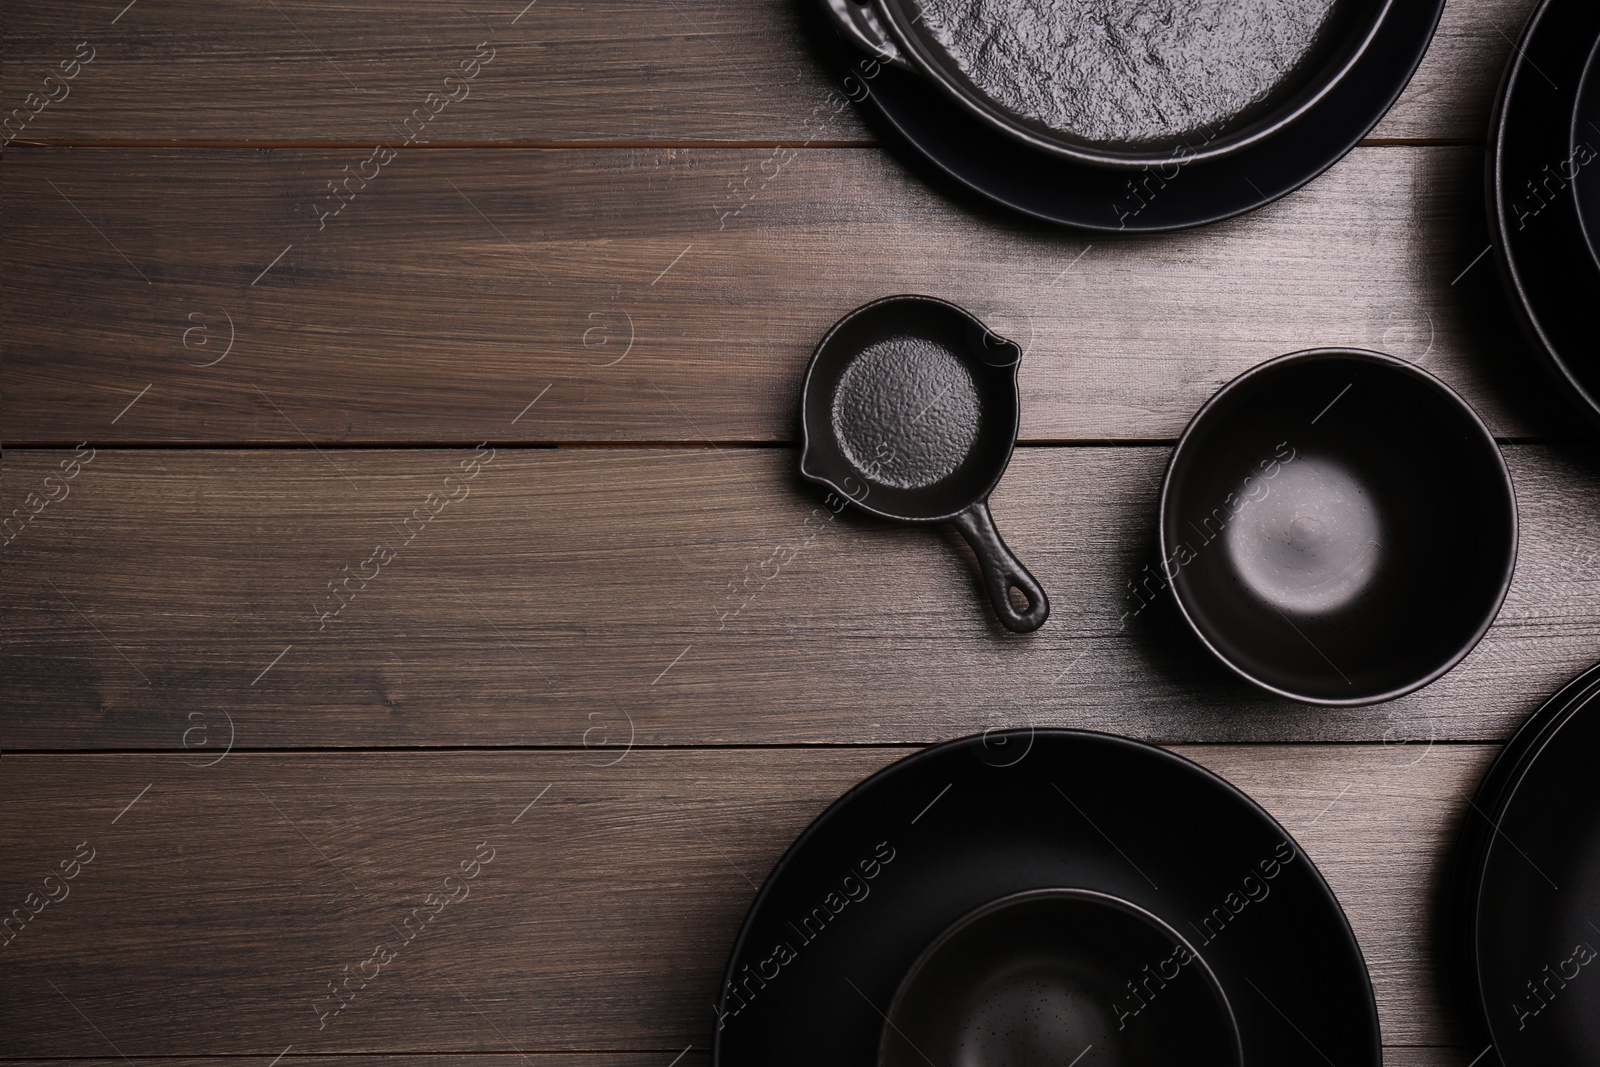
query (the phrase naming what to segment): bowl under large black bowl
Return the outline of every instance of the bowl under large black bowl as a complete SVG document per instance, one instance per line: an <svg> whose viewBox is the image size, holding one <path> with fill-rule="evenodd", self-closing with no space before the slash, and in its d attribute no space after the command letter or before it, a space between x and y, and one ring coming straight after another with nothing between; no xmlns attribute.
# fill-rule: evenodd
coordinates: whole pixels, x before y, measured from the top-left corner
<svg viewBox="0 0 1600 1067"><path fill-rule="evenodd" d="M1182 1062L1190 1067L1240 1067L1238 1031L1225 994L1197 950L1174 929L1148 911L1117 897L1089 890L1065 887L1017 893L988 903L960 919L934 941L907 973L887 1014L880 1047L880 1067L923 1067L928 1062L975 1067L1072 1063L1093 1052L1092 1062L1103 1067L1155 1067Z"/></svg>
<svg viewBox="0 0 1600 1067"><path fill-rule="evenodd" d="M1391 699L1430 683L1463 659L1491 624L1508 589L1517 552L1517 517L1512 481L1491 434L1468 404L1437 379L1407 363L1375 352L1316 350L1280 357L1246 372L1218 392L1196 415L1174 451L1162 489L1159 530L1163 569L1183 615L1206 646L1239 675L1275 693L1308 703L1348 705Z"/></svg>

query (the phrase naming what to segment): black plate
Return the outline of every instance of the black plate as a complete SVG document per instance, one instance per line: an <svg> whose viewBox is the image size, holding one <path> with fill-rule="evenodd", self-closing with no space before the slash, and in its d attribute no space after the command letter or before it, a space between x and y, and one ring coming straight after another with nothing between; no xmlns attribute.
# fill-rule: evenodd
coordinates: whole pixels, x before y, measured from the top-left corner
<svg viewBox="0 0 1600 1067"><path fill-rule="evenodd" d="M1600 663L1565 684L1520 725L1488 768L1468 806L1450 861L1450 870L1446 880L1445 923L1446 949L1450 962L1448 979L1456 1000L1474 1029L1488 1039L1486 1021L1480 1017L1476 972L1476 918L1479 890L1487 851L1512 790L1528 764L1554 730L1572 713L1600 695Z"/></svg>
<svg viewBox="0 0 1600 1067"><path fill-rule="evenodd" d="M1494 619L1509 587L1518 548L1516 501L1509 473L1491 433L1466 402L1433 376L1395 357L1356 350L1326 349L1285 355L1252 368L1223 387L1195 415L1172 454L1160 497L1159 543L1163 569L1184 618L1206 647L1240 676L1274 693L1309 703L1351 705L1393 699L1439 678L1475 647Z"/></svg>
<svg viewBox="0 0 1600 1067"><path fill-rule="evenodd" d="M1588 61L1574 110L1571 142L1575 146L1581 143L1600 151L1600 40L1597 41ZM1578 213L1596 268L1600 270L1600 166L1586 165L1573 181Z"/></svg>
<svg viewBox="0 0 1600 1067"><path fill-rule="evenodd" d="M782 858L755 901L733 949L718 1000L712 1062L719 1067L870 1067L875 1064L881 1027L901 980L924 949L954 921L991 899L1032 889L1076 886L1132 901L1188 935L1222 985L1235 1012L1246 1064L1334 1063L1349 1067L1382 1063L1376 1008L1361 951L1332 892L1289 834L1249 798L1212 773L1169 752L1125 738L1079 731L1002 731L943 744L909 757L858 785L813 823Z"/></svg>
<svg viewBox="0 0 1600 1067"><path fill-rule="evenodd" d="M1572 708L1557 728L1547 732L1510 791L1485 854L1474 922L1478 1011L1504 1067L1578 1067L1600 1063L1600 778L1593 765L1600 748L1600 702L1590 699Z"/></svg>
<svg viewBox="0 0 1600 1067"><path fill-rule="evenodd" d="M1600 32L1600 5L1590 0L1545 0L1530 20L1507 69L1493 123L1487 169L1491 237L1502 278L1534 350L1560 387L1593 421L1600 422L1600 348L1595 341L1600 295L1600 271L1580 225L1577 197L1569 181L1600 165L1600 158L1577 170L1573 120L1580 80ZM1590 136L1587 147L1600 153L1600 136Z"/></svg>
<svg viewBox="0 0 1600 1067"><path fill-rule="evenodd" d="M1443 0L1408 0L1395 6L1364 53L1341 81L1296 120L1272 136L1215 161L1182 164L1182 155L1167 165L1132 172L1072 162L1022 145L980 123L917 77L867 60L864 78L859 55L841 46L836 56L853 65L846 81L870 120L890 128L936 171L968 190L1005 207L1040 220L1087 230L1161 232L1214 222L1258 208L1301 187L1338 161L1379 122L1406 85L1426 50L1443 8Z"/></svg>

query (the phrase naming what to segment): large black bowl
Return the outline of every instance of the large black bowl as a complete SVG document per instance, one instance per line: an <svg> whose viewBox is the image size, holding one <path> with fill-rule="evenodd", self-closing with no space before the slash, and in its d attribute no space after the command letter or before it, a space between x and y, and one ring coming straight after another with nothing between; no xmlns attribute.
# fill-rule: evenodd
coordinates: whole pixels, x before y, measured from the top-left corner
<svg viewBox="0 0 1600 1067"><path fill-rule="evenodd" d="M1316 350L1280 357L1250 370L1220 390L1197 414L1175 448L1162 488L1159 529L1163 569L1183 614L1203 643L1236 673L1274 693L1310 703L1348 706L1391 699L1430 683L1463 659L1491 624L1508 589L1517 552L1517 517L1512 481L1491 434L1468 404L1437 379L1406 362L1373 352Z"/></svg>
<svg viewBox="0 0 1600 1067"><path fill-rule="evenodd" d="M920 751L871 776L830 807L792 845L764 883L733 946L716 1001L711 1067L877 1067L885 1018L904 978L931 943L961 918L1001 896L1073 886L1130 902L1182 933L1227 994L1246 1064L1380 1067L1382 1056L1377 1013L1362 953L1333 893L1288 832L1238 789L1179 755L1130 739L1077 730L995 731ZM1142 966L1125 1006L1148 1004L1127 1025L1160 1024L1162 998L1175 991L1169 949ZM1098 1062L1094 1050L1077 1067Z"/></svg>

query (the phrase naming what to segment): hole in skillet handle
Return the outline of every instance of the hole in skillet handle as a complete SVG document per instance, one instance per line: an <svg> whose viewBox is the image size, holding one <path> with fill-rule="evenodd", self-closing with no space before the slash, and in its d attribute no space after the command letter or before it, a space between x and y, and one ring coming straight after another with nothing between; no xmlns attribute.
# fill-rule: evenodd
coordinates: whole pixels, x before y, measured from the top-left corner
<svg viewBox="0 0 1600 1067"><path fill-rule="evenodd" d="M995 526L986 499L977 502L950 520L968 543L976 555L992 605L1001 624L1011 632L1026 633L1039 629L1048 618L1050 608L1048 598L1042 587L1004 542ZM1024 600L1024 607L1017 606L1016 599Z"/></svg>

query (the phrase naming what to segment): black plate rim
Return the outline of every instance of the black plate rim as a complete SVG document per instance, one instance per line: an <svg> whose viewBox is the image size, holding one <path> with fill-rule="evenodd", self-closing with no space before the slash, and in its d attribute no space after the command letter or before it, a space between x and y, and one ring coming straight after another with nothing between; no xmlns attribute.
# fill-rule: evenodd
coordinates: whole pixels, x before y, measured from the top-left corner
<svg viewBox="0 0 1600 1067"><path fill-rule="evenodd" d="M1600 38L1598 38L1584 66L1575 95L1569 139L1569 148L1577 144L1579 113L1582 103L1592 94L1600 94ZM1600 220L1595 220L1593 225L1583 210L1579 197L1579 181L1573 180L1569 186L1573 208L1596 268L1600 270ZM1600 135L1600 127L1595 132Z"/></svg>
<svg viewBox="0 0 1600 1067"><path fill-rule="evenodd" d="M1370 1040L1369 1051L1372 1064L1382 1063L1382 1040L1376 999L1366 958L1345 911L1318 867L1293 836L1263 806L1226 779L1197 762L1153 744L1122 735L1084 729L1029 727L994 729L934 744L885 766L857 782L816 816L787 848L764 880L742 921L719 981L717 1007L722 1007L755 922L772 893L774 885L794 866L794 857L821 832L826 825L867 790L910 768L972 746L1026 740L1030 749L1036 739L1112 744L1163 762L1220 790L1245 811L1252 812L1294 844L1301 858L1305 860L1318 898L1335 915L1344 946L1360 965ZM711 1047L711 1067L719 1067L722 1061L722 1028L714 1029Z"/></svg>
<svg viewBox="0 0 1600 1067"><path fill-rule="evenodd" d="M921 146L864 80L864 95L856 101L859 106L870 106L874 114L896 132L897 139L945 177L985 201L1037 221L1078 231L1105 233L1168 233L1211 224L1250 213L1301 189L1340 161L1383 120L1410 82L1429 49L1447 0L1425 0L1432 9L1423 21L1427 32L1420 32L1404 63L1394 63L1394 83L1373 97L1370 120L1361 121L1359 132L1341 139L1335 150L1319 155L1316 162L1273 191L1226 208L1191 212L1177 221L1115 225L1036 210L970 179ZM1340 92L1360 83L1353 67L1337 85L1294 121L1277 130L1278 135L1315 120L1324 109L1342 110L1346 106ZM1270 151L1275 136L1213 161L1198 163L1196 167L1240 167L1254 153ZM1382 24L1379 36L1395 24L1396 5ZM1365 62L1380 41L1373 40L1360 58ZM1053 164L1073 166L1069 161L1046 155ZM1108 171L1112 168L1075 165L1092 172Z"/></svg>
<svg viewBox="0 0 1600 1067"><path fill-rule="evenodd" d="M1600 663L1595 663L1566 682L1523 721L1503 745L1479 781L1456 836L1446 875L1448 889L1444 912L1448 965L1453 973L1458 1003L1487 1035L1486 1019L1481 1018L1473 971L1477 943L1475 917L1478 905L1478 887L1489 842L1509 794L1509 786L1519 779L1519 770L1542 737L1579 706L1600 698Z"/></svg>
<svg viewBox="0 0 1600 1067"><path fill-rule="evenodd" d="M1497 1029L1491 1019L1483 977L1484 970L1478 933L1482 920L1483 889L1488 877L1490 862L1494 858L1498 828L1516 800L1523 785L1536 769L1541 758L1559 738L1562 732L1579 716L1595 704L1600 687L1591 685L1581 698L1571 701L1545 728L1538 737L1535 749L1526 753L1516 769L1515 779L1507 791L1494 819L1495 834L1490 835L1474 874L1472 909L1469 917L1472 942L1470 948L1470 989L1477 1018L1499 1061L1505 1062L1496 1035Z"/></svg>
<svg viewBox="0 0 1600 1067"><path fill-rule="evenodd" d="M840 331L859 316L875 311L884 305L902 303L933 304L954 312L977 325L997 340L1021 350L1015 342L998 334L972 312L951 301L922 294L902 293L877 298L846 313L829 328L814 348L803 378L800 403L801 451L798 466L803 477L842 496L859 510L879 518L907 524L924 525L947 522L976 505L988 500L1008 470L1020 427L1020 389L1017 378L1020 359L1011 366L1010 444L997 464L992 478L987 480L980 494L963 507L942 515L909 517L870 506L827 478L812 471L807 464L814 447L807 414L810 410L813 378L823 351Z"/></svg>
<svg viewBox="0 0 1600 1067"><path fill-rule="evenodd" d="M1512 580L1520 546L1520 528L1514 483L1505 459L1488 426L1466 400L1435 375L1403 359L1379 352L1354 348L1332 347L1303 350L1275 357L1242 372L1215 392L1192 417L1174 447L1162 479L1157 512L1158 549L1163 560L1171 558L1166 531L1168 502L1177 461L1199 425L1226 396L1260 376L1287 365L1313 359L1346 358L1399 370L1434 388L1466 415L1495 456L1506 497L1512 545L1503 569L1493 606L1473 633L1450 658L1420 678L1379 694L1345 698L1315 697L1286 690L1257 677L1233 662L1208 638L1186 604L1176 581L1167 584L1186 624L1214 658L1243 679L1275 695L1306 704L1333 707L1356 707L1385 702L1419 690L1435 681L1454 668L1478 645L1501 611Z"/></svg>
<svg viewBox="0 0 1600 1067"><path fill-rule="evenodd" d="M1514 111L1516 88L1526 77L1530 62L1526 56L1528 45L1553 10L1568 0L1543 0L1527 22L1504 73L1491 117L1489 147L1486 157L1486 203L1492 248L1503 286L1510 291L1517 318L1537 358L1564 393L1581 409L1592 425L1600 425L1600 400L1576 379L1545 325L1554 308L1536 309L1537 299L1517 267L1516 242L1511 236L1506 215L1508 201L1505 172L1509 118ZM1576 108L1576 89L1571 95L1563 93L1561 99ZM1568 197L1562 197L1552 202L1564 210ZM1600 268L1591 262L1587 274ZM1575 197L1570 207L1576 212Z"/></svg>

